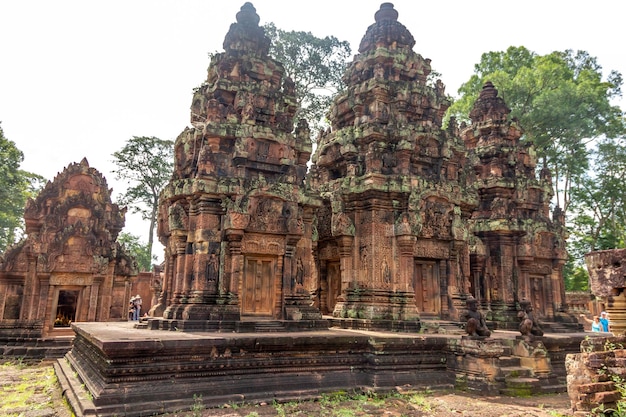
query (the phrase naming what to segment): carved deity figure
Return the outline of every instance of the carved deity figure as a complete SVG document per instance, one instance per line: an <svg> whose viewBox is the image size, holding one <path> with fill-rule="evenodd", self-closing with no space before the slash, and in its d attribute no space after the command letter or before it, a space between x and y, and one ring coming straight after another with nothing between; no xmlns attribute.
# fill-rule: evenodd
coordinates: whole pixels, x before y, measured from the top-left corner
<svg viewBox="0 0 626 417"><path fill-rule="evenodd" d="M303 264L301 258L297 258L296 267L296 284L300 286L302 286L304 281L304 269Z"/></svg>
<svg viewBox="0 0 626 417"><path fill-rule="evenodd" d="M216 253L211 253L209 257L209 259L207 263L207 281L212 282L216 282L218 278L219 268L219 261L217 257Z"/></svg>
<svg viewBox="0 0 626 417"><path fill-rule="evenodd" d="M533 336L543 336L543 331L538 321L534 316L532 304L529 300L520 300L520 307L521 309L518 313L518 318L520 322L519 330L522 335L529 338Z"/></svg>
<svg viewBox="0 0 626 417"><path fill-rule="evenodd" d="M489 337L491 333L487 327L484 315L478 310L477 301L474 297L470 296L466 299L467 311L462 315L462 319L466 321L465 329L468 335L474 337Z"/></svg>

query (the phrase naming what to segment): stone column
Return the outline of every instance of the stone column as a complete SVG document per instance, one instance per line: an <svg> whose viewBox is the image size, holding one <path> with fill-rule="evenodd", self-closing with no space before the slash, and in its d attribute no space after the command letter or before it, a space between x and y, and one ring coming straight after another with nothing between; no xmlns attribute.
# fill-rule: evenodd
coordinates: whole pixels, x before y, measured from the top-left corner
<svg viewBox="0 0 626 417"><path fill-rule="evenodd" d="M400 263L399 280L396 290L414 294L415 289L413 284L414 268L414 246L417 238L412 235L406 234L397 236L398 249L400 258Z"/></svg>
<svg viewBox="0 0 626 417"><path fill-rule="evenodd" d="M38 293L37 288L38 281L37 278L37 259L32 253L27 254L28 270L25 277L23 295L20 315L20 319L25 320L31 320L36 319L36 303L39 301L35 299Z"/></svg>
<svg viewBox="0 0 626 417"><path fill-rule="evenodd" d="M228 242L228 249L230 256L230 264L227 265L228 271L224 274L228 277L225 283L225 287L230 294L238 296L239 292L241 276L243 265L243 257L241 249L242 248L243 230L230 229L226 231L226 239Z"/></svg>
<svg viewBox="0 0 626 417"><path fill-rule="evenodd" d="M175 240L170 243L174 252L171 273L172 277L171 286L171 293L170 300L163 314L164 318L172 319L176 317L176 311L180 308L179 304L181 300L184 280L184 263L186 246L186 242L183 235L171 236Z"/></svg>
<svg viewBox="0 0 626 417"><path fill-rule="evenodd" d="M85 301L88 303L88 308L87 321L97 321L98 306L99 292L100 286L102 282L102 277L94 277L89 293L88 300ZM128 280L126 283L127 290L126 288L125 294L129 294L130 290L129 286L130 282ZM129 296L125 301L125 306L127 307L129 299ZM84 295L87 296L87 294Z"/></svg>
<svg viewBox="0 0 626 417"><path fill-rule="evenodd" d="M340 256L341 286L341 294L339 295L338 300L345 301L345 293L354 281L354 266L352 261L353 257L353 245L354 237L349 235L338 236L337 241Z"/></svg>
<svg viewBox="0 0 626 417"><path fill-rule="evenodd" d="M282 287L283 300L285 300L287 296L295 293L296 287L294 283L295 279L294 271L293 270L295 266L294 259L298 237L290 236L286 237L285 252L283 258Z"/></svg>
<svg viewBox="0 0 626 417"><path fill-rule="evenodd" d="M181 256L183 260L183 270L182 291L182 296L186 301L189 299L192 288L192 282L194 278L193 261L193 247L188 252L187 247L191 246L191 244L187 242L185 252Z"/></svg>
<svg viewBox="0 0 626 417"><path fill-rule="evenodd" d="M39 285L38 283L39 291L39 297L38 295L39 300L37 308L38 308L37 313L36 311L37 317L45 317L46 311L49 307L46 301L50 284L49 277L47 274L43 276L41 275L38 276Z"/></svg>
<svg viewBox="0 0 626 417"><path fill-rule="evenodd" d="M169 298L172 294L173 276L174 257L170 251L166 251L165 266L162 277L160 294L158 294L158 298L148 314L153 317L162 317L167 306L171 305L171 299Z"/></svg>
<svg viewBox="0 0 626 417"><path fill-rule="evenodd" d="M519 299L531 299L532 295L532 291L530 283L529 265L527 263L519 261L518 264L518 285Z"/></svg>

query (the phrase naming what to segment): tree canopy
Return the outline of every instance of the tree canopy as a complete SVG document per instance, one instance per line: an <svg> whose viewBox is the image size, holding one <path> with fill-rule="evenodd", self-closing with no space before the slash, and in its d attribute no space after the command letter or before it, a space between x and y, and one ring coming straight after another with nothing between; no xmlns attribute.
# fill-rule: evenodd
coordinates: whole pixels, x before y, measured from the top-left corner
<svg viewBox="0 0 626 417"><path fill-rule="evenodd" d="M156 260L156 257L151 254L151 251L145 243L141 242L138 236L123 232L119 234L117 241L127 250L128 254L134 257L137 263L137 265L140 271L151 271L152 267L152 262Z"/></svg>
<svg viewBox="0 0 626 417"><path fill-rule="evenodd" d="M296 116L296 120L303 118L307 120L312 132L316 132L322 125L334 95L342 89L342 83L341 78L347 66L347 61L351 54L351 49L347 41L339 41L336 37L328 36L321 38L314 36L311 32L295 31L286 31L279 29L272 23L264 25L265 32L271 40L270 55L283 64L287 75L293 80L296 86L296 94L299 106Z"/></svg>
<svg viewBox="0 0 626 417"><path fill-rule="evenodd" d="M23 154L14 143L5 137L2 127L0 125L0 253L20 238L24 231L23 217L25 204L28 198L34 197L42 187L44 180L41 176L19 169L24 158Z"/></svg>
<svg viewBox="0 0 626 417"><path fill-rule="evenodd" d="M120 197L119 204L128 205L133 213L140 213L143 219L149 221L149 230L147 247L148 253L152 255L152 251L158 206L159 195L169 179L173 170L173 141L160 139L155 137L139 137L135 136L128 140L125 146L119 151L113 153L114 163L117 167L113 172L118 180L126 181L129 187Z"/></svg>

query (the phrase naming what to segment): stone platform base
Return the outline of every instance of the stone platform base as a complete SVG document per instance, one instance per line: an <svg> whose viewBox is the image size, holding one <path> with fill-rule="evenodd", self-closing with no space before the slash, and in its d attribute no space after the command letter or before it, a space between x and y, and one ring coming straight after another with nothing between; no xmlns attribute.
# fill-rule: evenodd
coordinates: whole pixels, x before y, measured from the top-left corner
<svg viewBox="0 0 626 417"><path fill-rule="evenodd" d="M486 358L488 366L493 364L491 352L484 356L480 343L464 342L459 335L431 335L332 328L318 331L271 333L221 333L136 329L132 323L75 323L76 336L72 350L57 363L57 374L77 415L120 416L142 416L190 409L199 400L208 408L230 403L301 399L317 397L327 392L372 390L381 392L394 390L399 386L410 386L416 389L451 389L464 373L475 379L480 376L471 363L473 354L478 361ZM559 352L559 340L570 349L574 337L581 341L586 334L545 337L543 353ZM510 346L519 333L496 331L491 339L488 352L506 351L499 344ZM547 372L562 380L557 390L565 392L564 362L543 360L542 364L560 367L564 370L537 369L542 373ZM508 387L495 379L479 381L489 386ZM532 368L527 375L533 376Z"/></svg>
<svg viewBox="0 0 626 417"><path fill-rule="evenodd" d="M70 328L56 329L50 332L46 335L43 334L43 325L41 321L34 321L9 320L0 322L0 357L7 358L15 357L23 359L49 359L62 357L71 349L74 336L74 331Z"/></svg>
<svg viewBox="0 0 626 417"><path fill-rule="evenodd" d="M11 357L25 359L47 359L62 358L72 347L72 343L74 338L73 334L70 336L64 336L45 338L4 338L0 337L0 357L7 358Z"/></svg>
<svg viewBox="0 0 626 417"><path fill-rule="evenodd" d="M196 320L183 320L156 318L144 319L138 324L138 328L144 328L152 330L163 330L187 332L250 333L270 333L327 330L330 326L329 321L324 319L312 320L302 320L298 321L290 320Z"/></svg>

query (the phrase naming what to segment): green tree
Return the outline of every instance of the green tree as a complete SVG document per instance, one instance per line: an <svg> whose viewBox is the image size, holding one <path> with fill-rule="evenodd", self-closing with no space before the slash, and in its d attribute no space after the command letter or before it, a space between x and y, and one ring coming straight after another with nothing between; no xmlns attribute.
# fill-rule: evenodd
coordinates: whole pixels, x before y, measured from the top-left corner
<svg viewBox="0 0 626 417"><path fill-rule="evenodd" d="M604 138L598 142L596 148L592 150L592 169L585 173L580 180L572 190L572 220L571 247L581 256L590 251L625 247L626 243L626 138L618 138L614 139Z"/></svg>
<svg viewBox="0 0 626 417"><path fill-rule="evenodd" d="M140 271L150 271L152 268L152 263L157 260L156 256L152 255L148 245L140 241L138 236L123 232L118 237L117 241L122 245L129 255L135 258Z"/></svg>
<svg viewBox="0 0 626 417"><path fill-rule="evenodd" d="M117 167L113 172L118 180L125 180L129 188L120 196L119 204L130 206L133 213L140 213L143 219L149 221L149 228L147 250L152 255L152 251L158 206L159 195L169 179L173 169L173 141L160 139L155 137L141 137L133 136L121 150L113 153L114 162Z"/></svg>
<svg viewBox="0 0 626 417"><path fill-rule="evenodd" d="M14 143L5 137L2 127L0 125L0 253L4 252L8 246L12 245L23 235L24 229L23 219L25 203L30 198L34 197L41 188L44 180L41 176L20 169L24 156Z"/></svg>
<svg viewBox="0 0 626 417"><path fill-rule="evenodd" d="M448 114L455 116L459 120L465 120L485 81L492 81L511 110L511 116L518 119L525 131L524 139L534 144L542 165L549 168L553 177L555 190L555 204L567 214L571 198L570 191L589 167L588 143L602 137L616 137L625 131L623 115L620 108L611 104L611 100L621 94L622 75L612 70L605 81L596 58L583 51L574 52L570 50L540 56L522 47L510 47L504 52L490 52L482 55L480 63L475 65L475 74L459 89L460 99L451 106Z"/></svg>
<svg viewBox="0 0 626 417"><path fill-rule="evenodd" d="M571 261L566 264L564 269L565 285L565 291L589 291L589 275L587 270L583 263L581 264Z"/></svg>
<svg viewBox="0 0 626 417"><path fill-rule="evenodd" d="M339 41L336 37L330 36L319 38L309 32L295 31L286 31L279 29L271 22L263 26L267 35L271 40L270 55L283 64L287 75L294 81L299 109L296 115L296 121L303 118L308 121L312 132L317 132L324 124L324 120L334 95L341 90L343 85L341 78L347 66L347 61L351 54L351 49L347 41Z"/></svg>

